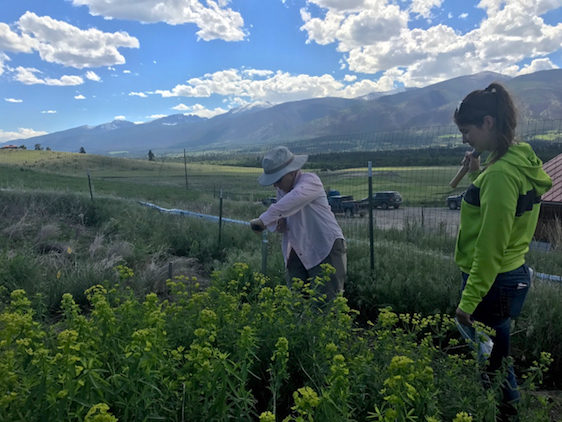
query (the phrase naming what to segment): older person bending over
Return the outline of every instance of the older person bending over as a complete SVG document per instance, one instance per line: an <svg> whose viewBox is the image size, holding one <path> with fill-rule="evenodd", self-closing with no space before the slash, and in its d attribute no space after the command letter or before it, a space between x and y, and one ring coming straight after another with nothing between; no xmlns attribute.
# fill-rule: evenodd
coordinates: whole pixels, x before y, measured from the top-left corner
<svg viewBox="0 0 562 422"><path fill-rule="evenodd" d="M256 219L251 220L251 227L256 233L266 229L283 233L282 250L287 270L287 284L291 286L293 278L313 281L318 276L322 276L322 264L329 264L337 270L323 286L317 286L320 293L326 294L328 300L334 299L338 294L343 292L347 268L347 246L340 227L331 211L322 182L316 174L300 171L302 167L308 159L308 155L295 155L287 148L283 146L275 148L265 155L262 161L263 172L258 179L258 183L264 186L272 185L277 188L277 201Z"/></svg>

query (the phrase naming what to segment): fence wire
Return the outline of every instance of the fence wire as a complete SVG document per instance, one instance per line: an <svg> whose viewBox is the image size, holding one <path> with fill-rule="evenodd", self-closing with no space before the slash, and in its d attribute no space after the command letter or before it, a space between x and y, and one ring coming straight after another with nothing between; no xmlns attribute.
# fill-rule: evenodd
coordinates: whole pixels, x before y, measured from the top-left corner
<svg viewBox="0 0 562 422"><path fill-rule="evenodd" d="M453 190L448 184L456 173L467 149L454 125L331 136L309 139L293 139L264 143L252 143L194 150L189 150L189 144L174 153L159 150L157 139L149 161L149 150L127 151L128 158L98 150L92 145L77 146L73 151L63 151L55 145L35 145L34 149L24 150L16 146L0 148L0 182L3 187L38 189L63 189L89 191L85 178L89 172L94 195L115 195L143 201L150 201L162 206L216 215L219 193L222 188L225 205L225 218L248 220L260 214L275 196L274 187L262 187L256 182L261 171L261 160L266 152L275 146L286 145L296 154L308 154L309 159L303 170L318 173L328 194L339 195L346 206L333 209L347 236L368 231L366 200L368 195L368 162L373 163L372 182L375 195L374 224L376 230L411 230L414 226L426 232L452 239L458 231L460 196L469 184L466 178ZM562 120L543 120L526 122L519 127L518 135L520 139L531 144L539 157L546 163L562 153ZM558 246L562 231L559 223L561 203L548 203L548 212L541 222L535 247L547 250ZM355 202L360 207L349 208Z"/></svg>

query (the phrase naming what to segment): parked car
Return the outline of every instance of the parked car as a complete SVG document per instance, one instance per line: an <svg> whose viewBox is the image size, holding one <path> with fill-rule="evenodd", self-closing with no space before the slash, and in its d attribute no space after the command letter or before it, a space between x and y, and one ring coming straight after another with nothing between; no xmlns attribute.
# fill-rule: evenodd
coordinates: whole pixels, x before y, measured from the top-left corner
<svg viewBox="0 0 562 422"><path fill-rule="evenodd" d="M270 197L261 201L261 203L265 206L270 206L272 204L276 203L277 201L276 197Z"/></svg>
<svg viewBox="0 0 562 422"><path fill-rule="evenodd" d="M402 197L400 193L396 191L383 191L377 192L372 194L372 200L373 208L381 207L384 211L391 207L398 209L403 201ZM369 198L367 197L360 200L360 206L363 208L368 208L369 202Z"/></svg>
<svg viewBox="0 0 562 422"><path fill-rule="evenodd" d="M358 215L362 216L365 214L361 210L357 201L354 200L352 195L332 195L328 197L328 201L332 211L335 214L339 213L343 213L347 217L353 217L354 215Z"/></svg>
<svg viewBox="0 0 562 422"><path fill-rule="evenodd" d="M448 207L452 210L457 210L455 209L460 208L463 197L464 198L466 191L465 191L460 194L450 196L446 198L446 202Z"/></svg>

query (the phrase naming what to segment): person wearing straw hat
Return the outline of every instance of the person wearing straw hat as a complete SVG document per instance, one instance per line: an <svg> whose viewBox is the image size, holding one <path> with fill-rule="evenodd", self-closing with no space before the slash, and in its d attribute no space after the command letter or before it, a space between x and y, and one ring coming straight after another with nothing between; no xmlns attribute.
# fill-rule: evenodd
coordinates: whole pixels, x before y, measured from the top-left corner
<svg viewBox="0 0 562 422"><path fill-rule="evenodd" d="M266 229L283 233L282 249L287 271L287 285L291 285L294 277L304 281L322 276L322 264L329 264L337 270L323 286L317 286L318 290L327 296L327 300L332 300L343 291L347 268L347 247L342 231L331 210L322 182L316 174L301 171L302 167L308 159L308 155L295 155L287 147L281 146L275 148L265 155L262 161L263 172L258 179L259 184L265 186L272 185L277 188L277 202L273 204L257 218L250 221L252 229L258 233Z"/></svg>

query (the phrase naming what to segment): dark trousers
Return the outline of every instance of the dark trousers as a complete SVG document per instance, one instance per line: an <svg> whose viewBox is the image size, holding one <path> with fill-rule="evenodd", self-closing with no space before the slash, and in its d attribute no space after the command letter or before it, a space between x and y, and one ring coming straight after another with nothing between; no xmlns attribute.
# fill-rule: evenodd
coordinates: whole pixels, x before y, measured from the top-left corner
<svg viewBox="0 0 562 422"><path fill-rule="evenodd" d="M320 293L327 295L326 301L333 300L339 293L343 293L345 280L347 269L347 246L344 239L336 239L329 255L318 265L308 270L304 267L300 259L293 249L291 251L287 263L287 271L286 280L289 288L292 284L293 277L305 281L310 280L313 285L315 277L322 277L323 270L321 267L322 264L329 264L335 268L336 273L331 275L329 281L325 282L325 286L317 286Z"/></svg>
<svg viewBox="0 0 562 422"><path fill-rule="evenodd" d="M495 330L497 334L492 338L494 345L489 360L487 371L493 373L502 367L504 358L509 357L510 347L510 337L511 319L519 315L531 284L531 278L528 265L524 265L514 270L504 273L498 274L491 288L472 315L474 319ZM502 404L511 405L518 403L520 399L516 377L511 364L508 368L507 378L503 386L503 397ZM463 273L463 290L469 274Z"/></svg>

